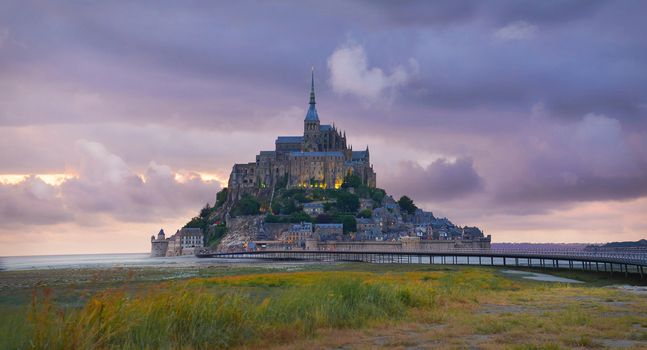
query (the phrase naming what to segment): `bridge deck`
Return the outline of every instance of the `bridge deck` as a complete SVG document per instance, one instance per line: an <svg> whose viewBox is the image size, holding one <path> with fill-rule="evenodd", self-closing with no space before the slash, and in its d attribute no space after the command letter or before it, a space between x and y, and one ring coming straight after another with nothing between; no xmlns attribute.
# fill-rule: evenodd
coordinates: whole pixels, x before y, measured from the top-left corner
<svg viewBox="0 0 647 350"><path fill-rule="evenodd" d="M411 251L407 250L385 251L350 250L346 251L338 250L334 251L304 250L274 250L242 251L222 253L203 251L196 255L202 258L255 259L290 260L319 261L351 261L375 263L406 263L429 264L453 264L555 268L578 269L592 271L619 272L627 274L639 274L642 279L647 269L647 251L614 251L608 252L556 250L532 251L499 250L495 249L457 250L439 251Z"/></svg>

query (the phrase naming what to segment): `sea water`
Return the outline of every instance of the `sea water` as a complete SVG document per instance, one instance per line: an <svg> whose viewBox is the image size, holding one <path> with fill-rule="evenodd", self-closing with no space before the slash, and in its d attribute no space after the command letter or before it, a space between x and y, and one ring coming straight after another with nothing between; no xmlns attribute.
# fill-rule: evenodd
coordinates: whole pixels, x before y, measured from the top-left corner
<svg viewBox="0 0 647 350"><path fill-rule="evenodd" d="M117 254L94 254L60 255L22 256L0 257L0 270L22 270L45 269L86 268L138 267L150 266L181 265L198 265L202 263L207 263L209 259L200 259L194 256L171 257L167 258L161 257L157 258L153 258L147 253L121 253Z"/></svg>

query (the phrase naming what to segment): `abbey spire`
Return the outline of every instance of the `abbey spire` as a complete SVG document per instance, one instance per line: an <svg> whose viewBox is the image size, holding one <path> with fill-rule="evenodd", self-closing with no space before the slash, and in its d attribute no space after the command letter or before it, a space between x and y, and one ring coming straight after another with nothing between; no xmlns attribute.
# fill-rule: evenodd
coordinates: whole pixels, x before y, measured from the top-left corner
<svg viewBox="0 0 647 350"><path fill-rule="evenodd" d="M319 121L318 115L315 106L316 102L315 101L314 80L314 68L312 69L311 78L311 84L310 95L309 106L305 119L306 123L308 121Z"/></svg>
<svg viewBox="0 0 647 350"><path fill-rule="evenodd" d="M311 73L311 82L310 99L309 104L312 105L316 104L315 100L314 81L314 68L313 66Z"/></svg>

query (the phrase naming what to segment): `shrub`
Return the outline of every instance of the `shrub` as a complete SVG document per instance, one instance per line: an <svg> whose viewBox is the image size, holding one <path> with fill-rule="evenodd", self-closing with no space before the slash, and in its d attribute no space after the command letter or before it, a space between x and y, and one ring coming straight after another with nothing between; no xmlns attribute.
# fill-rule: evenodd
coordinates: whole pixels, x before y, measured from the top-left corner
<svg viewBox="0 0 647 350"><path fill-rule="evenodd" d="M219 208L220 207L226 202L228 195L228 188L225 187L216 194L216 199L215 208Z"/></svg>
<svg viewBox="0 0 647 350"><path fill-rule="evenodd" d="M260 212L260 203L253 196L249 195L244 195L234 206L231 212L232 216L247 215L258 215Z"/></svg>
<svg viewBox="0 0 647 350"><path fill-rule="evenodd" d="M398 200L398 204L400 208L400 209L406 212L411 215L414 214L417 209L417 208L412 199L411 199L407 196L403 196Z"/></svg>

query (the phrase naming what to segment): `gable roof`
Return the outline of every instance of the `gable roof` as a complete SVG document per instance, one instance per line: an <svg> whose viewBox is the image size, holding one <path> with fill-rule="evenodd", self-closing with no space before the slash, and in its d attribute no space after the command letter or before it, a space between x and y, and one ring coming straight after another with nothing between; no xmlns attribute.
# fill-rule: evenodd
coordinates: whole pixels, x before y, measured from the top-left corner
<svg viewBox="0 0 647 350"><path fill-rule="evenodd" d="M278 136L275 143L299 143L303 142L303 136Z"/></svg>

